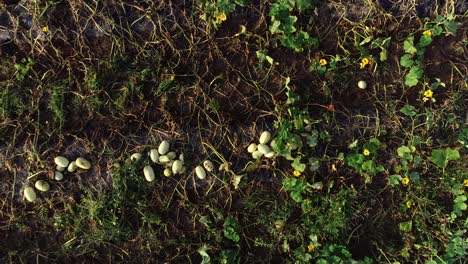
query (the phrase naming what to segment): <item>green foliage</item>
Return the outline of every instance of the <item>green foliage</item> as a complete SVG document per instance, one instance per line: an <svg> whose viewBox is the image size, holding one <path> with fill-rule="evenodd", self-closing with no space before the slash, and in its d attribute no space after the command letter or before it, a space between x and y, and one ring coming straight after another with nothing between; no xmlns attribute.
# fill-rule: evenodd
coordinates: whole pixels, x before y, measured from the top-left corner
<svg viewBox="0 0 468 264"><path fill-rule="evenodd" d="M376 175L377 173L385 171L384 167L382 165L378 165L376 162L378 148L380 147L380 141L374 138L368 142L364 143L360 152L349 154L347 155L345 160L347 165L355 169L359 173L365 176L366 183L370 183L372 179L368 176ZM352 144L351 147L358 149L356 144Z"/></svg>
<svg viewBox="0 0 468 264"><path fill-rule="evenodd" d="M466 148L468 148L468 128L463 128L460 132L458 138L458 142L464 146Z"/></svg>
<svg viewBox="0 0 468 264"><path fill-rule="evenodd" d="M302 194L306 188L307 184L303 179L295 178L286 178L284 179L283 180L283 185L286 191L291 191L290 195L293 200L298 203L302 202L303 200Z"/></svg>
<svg viewBox="0 0 468 264"><path fill-rule="evenodd" d="M240 240L239 231L240 233L240 226L238 221L237 218L236 218L232 216L231 216L226 217L223 227L224 225L224 237L236 243L238 243Z"/></svg>
<svg viewBox="0 0 468 264"><path fill-rule="evenodd" d="M458 231L454 233L450 239L450 240L446 249L446 252L443 257L444 261L449 264L462 263L466 261L466 257L468 254L468 239L466 235L466 230L458 230Z"/></svg>
<svg viewBox="0 0 468 264"><path fill-rule="evenodd" d="M49 108L53 111L55 121L59 123L61 127L62 126L65 120L64 111L65 90L68 84L64 82L60 83L58 83L51 87L51 92L49 104Z"/></svg>
<svg viewBox="0 0 468 264"><path fill-rule="evenodd" d="M18 81L24 81L30 72L35 63L34 62L31 57L26 58L22 58L21 61L21 63L15 64L14 67L16 69L15 76Z"/></svg>
<svg viewBox="0 0 468 264"><path fill-rule="evenodd" d="M274 124L278 129L278 133L271 145L274 151L287 159L292 161L291 164L294 169L303 172L307 169L305 163L301 162L302 156L297 154L306 146L313 148L316 146L320 134L317 130L313 129L313 123L307 111L302 109L297 106L300 100L298 94L294 93L289 85L290 78L287 78L285 86L287 91L286 90L287 99L285 104L276 107L278 114L278 119Z"/></svg>
<svg viewBox="0 0 468 264"><path fill-rule="evenodd" d="M407 116L413 117L414 116L417 114L417 111L415 107L410 105L405 105L404 107L400 109L400 112Z"/></svg>
<svg viewBox="0 0 468 264"><path fill-rule="evenodd" d="M433 42L433 38L439 36L443 31L442 27L445 27L447 34L454 34L458 27L458 24L452 21L453 17L446 19L438 15L436 21L427 23L425 26L425 30L419 39L417 44L415 44L415 40L413 35L411 35L404 40L403 47L405 54L400 59L400 65L411 70L405 75L405 85L412 87L418 84L424 73L423 68L423 64L425 49L427 47Z"/></svg>
<svg viewBox="0 0 468 264"><path fill-rule="evenodd" d="M70 221L74 227L74 235L83 238L85 243L98 243L102 241L111 241L115 242L129 239L133 235L137 233L139 229L149 225L156 225L160 223L160 218L155 212L150 209L150 203L148 199L149 187L145 185L144 178L141 174L142 166L141 162L135 163L127 162L122 164L114 164L114 171L112 175L113 187L110 192L93 194L95 193L86 190L86 196L82 197L81 201L77 207L73 209L76 213Z"/></svg>
<svg viewBox="0 0 468 264"><path fill-rule="evenodd" d="M359 263L368 264L373 263L371 259L367 257L361 261L357 261L353 259L351 254L344 245L328 244L321 249L315 263L320 264L332 264L355 263Z"/></svg>
<svg viewBox="0 0 468 264"><path fill-rule="evenodd" d="M196 4L201 8L202 15L201 13L200 18L206 21L216 29L222 24L228 14L233 12L239 6L245 6L248 0L196 0Z"/></svg>
<svg viewBox="0 0 468 264"><path fill-rule="evenodd" d="M279 34L281 43L284 46L292 49L297 52L302 52L307 47L318 45L318 39L309 36L308 32L296 29L297 16L290 14L295 9L302 11L312 8L312 3L305 1L289 1L281 0L272 4L269 13L272 22L269 28L271 34Z"/></svg>
<svg viewBox="0 0 468 264"><path fill-rule="evenodd" d="M436 149L432 151L431 156L431 161L439 167L439 168L444 169L447 165L449 161L456 160L460 158L460 155L457 149L446 148L444 149Z"/></svg>

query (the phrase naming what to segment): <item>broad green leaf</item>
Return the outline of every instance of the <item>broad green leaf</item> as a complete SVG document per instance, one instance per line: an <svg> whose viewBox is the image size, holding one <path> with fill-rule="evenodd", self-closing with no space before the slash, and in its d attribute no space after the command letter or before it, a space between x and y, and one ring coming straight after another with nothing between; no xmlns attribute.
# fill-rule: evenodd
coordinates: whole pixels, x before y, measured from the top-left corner
<svg viewBox="0 0 468 264"><path fill-rule="evenodd" d="M413 58L412 60L412 55L408 54L406 54L402 56L400 60L400 65L406 68L410 68L414 63Z"/></svg>
<svg viewBox="0 0 468 264"><path fill-rule="evenodd" d="M425 47L426 47L432 43L432 37L426 36L427 35L422 35L420 38L418 47L424 48Z"/></svg>
<svg viewBox="0 0 468 264"><path fill-rule="evenodd" d="M304 172L304 171L306 167L307 166L303 163L301 163L301 157L299 156L297 157L296 157L292 163L292 167L296 170L301 171L299 172Z"/></svg>
<svg viewBox="0 0 468 264"><path fill-rule="evenodd" d="M451 35L455 36L458 29L460 25L461 24L453 21L446 21L444 24L445 28L447 32L447 35Z"/></svg>
<svg viewBox="0 0 468 264"><path fill-rule="evenodd" d="M409 72L405 77L405 84L410 87L417 85L418 82L423 73L423 71L420 65L415 65L413 66L412 66Z"/></svg>
<svg viewBox="0 0 468 264"><path fill-rule="evenodd" d="M298 203L302 202L303 199L302 196L301 192L297 192L293 191L290 195L293 200Z"/></svg>
<svg viewBox="0 0 468 264"><path fill-rule="evenodd" d="M375 172L375 168L374 164L372 160L368 160L363 163L362 164L362 169L370 173L371 173Z"/></svg>
<svg viewBox="0 0 468 264"><path fill-rule="evenodd" d="M445 148L447 149L437 149L432 151L431 156L431 161L439 167L443 169L445 168L450 160L456 160L460 158L460 156L458 150L449 148Z"/></svg>
<svg viewBox="0 0 468 264"><path fill-rule="evenodd" d="M405 40L403 44L404 44L404 49L406 53L412 54L416 53L417 49L415 48L413 42L414 44L414 38L412 35Z"/></svg>
<svg viewBox="0 0 468 264"><path fill-rule="evenodd" d="M447 161L448 160L456 160L460 158L460 155L458 150L449 148L446 148Z"/></svg>
<svg viewBox="0 0 468 264"><path fill-rule="evenodd" d="M411 105L406 105L400 109L400 112L406 115L407 116L415 116L417 113L415 107Z"/></svg>
<svg viewBox="0 0 468 264"><path fill-rule="evenodd" d="M403 178L399 175L390 175L389 178L390 185L395 186L399 185L399 184L402 179Z"/></svg>
<svg viewBox="0 0 468 264"><path fill-rule="evenodd" d="M409 148L411 147L406 146L402 146L397 149L398 156L403 157L405 157L405 154L410 153L413 151Z"/></svg>

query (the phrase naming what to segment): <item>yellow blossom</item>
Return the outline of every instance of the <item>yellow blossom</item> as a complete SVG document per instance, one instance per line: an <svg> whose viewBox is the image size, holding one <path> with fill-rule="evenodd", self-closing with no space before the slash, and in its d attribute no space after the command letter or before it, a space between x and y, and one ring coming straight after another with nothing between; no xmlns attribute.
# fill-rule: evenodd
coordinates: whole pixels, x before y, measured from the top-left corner
<svg viewBox="0 0 468 264"><path fill-rule="evenodd" d="M48 32L48 26L44 26L43 28L42 26L42 30L44 33Z"/></svg>
<svg viewBox="0 0 468 264"><path fill-rule="evenodd" d="M423 33L424 36L428 37L432 37L432 33L433 34L431 30L425 30Z"/></svg>
<svg viewBox="0 0 468 264"><path fill-rule="evenodd" d="M463 183L464 188L465 187L468 187L468 179L465 179Z"/></svg>
<svg viewBox="0 0 468 264"><path fill-rule="evenodd" d="M364 149L363 153L365 156L369 156L370 155L370 151L368 149Z"/></svg>
<svg viewBox="0 0 468 264"><path fill-rule="evenodd" d="M327 65L327 63L328 63L326 59L320 59L319 62L320 65L323 66Z"/></svg>
<svg viewBox="0 0 468 264"><path fill-rule="evenodd" d="M313 252L315 250L315 246L312 244L310 244L307 246L308 252Z"/></svg>
<svg viewBox="0 0 468 264"><path fill-rule="evenodd" d="M404 185L408 185L410 181L411 180L407 177L404 177L402 180L402 184Z"/></svg>
<svg viewBox="0 0 468 264"><path fill-rule="evenodd" d="M173 74L172 73L169 77L169 81L170 79L171 81L175 79L175 75Z"/></svg>
<svg viewBox="0 0 468 264"><path fill-rule="evenodd" d="M225 13L224 12L220 12L220 14L219 12L216 18L216 23L219 24L220 24L227 19L227 17Z"/></svg>
<svg viewBox="0 0 468 264"><path fill-rule="evenodd" d="M407 208L411 208L413 204L414 203L410 200L406 202L406 206Z"/></svg>
<svg viewBox="0 0 468 264"><path fill-rule="evenodd" d="M365 57L361 59L361 61L360 65L361 69L368 65L372 64L372 60L369 58Z"/></svg>
<svg viewBox="0 0 468 264"><path fill-rule="evenodd" d="M433 95L433 91L431 90L426 90L424 93L424 97L429 98L431 98Z"/></svg>
<svg viewBox="0 0 468 264"><path fill-rule="evenodd" d="M294 170L293 175L297 177L301 175L301 172L297 170Z"/></svg>

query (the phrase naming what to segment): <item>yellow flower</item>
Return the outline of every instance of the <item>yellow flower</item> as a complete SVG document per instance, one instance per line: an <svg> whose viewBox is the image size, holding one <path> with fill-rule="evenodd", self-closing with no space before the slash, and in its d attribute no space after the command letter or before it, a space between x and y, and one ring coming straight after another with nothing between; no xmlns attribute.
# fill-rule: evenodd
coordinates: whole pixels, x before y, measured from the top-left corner
<svg viewBox="0 0 468 264"><path fill-rule="evenodd" d="M410 181L411 180L407 177L404 177L402 180L402 184L404 185L408 185Z"/></svg>
<svg viewBox="0 0 468 264"><path fill-rule="evenodd" d="M219 24L220 24L227 19L227 17L225 13L224 12L220 12L220 14L219 12L216 18L216 23Z"/></svg>
<svg viewBox="0 0 468 264"><path fill-rule="evenodd" d="M372 64L372 60L369 58L365 57L361 59L361 61L360 65L361 69L368 65Z"/></svg>
<svg viewBox="0 0 468 264"><path fill-rule="evenodd" d="M365 156L369 156L370 155L370 151L368 149L364 149L363 153Z"/></svg>
<svg viewBox="0 0 468 264"><path fill-rule="evenodd" d="M313 252L315 250L315 246L312 244L310 244L307 246L308 252Z"/></svg>
<svg viewBox="0 0 468 264"><path fill-rule="evenodd" d="M42 30L44 33L48 32L48 26L44 26L43 28L42 26Z"/></svg>
<svg viewBox="0 0 468 264"><path fill-rule="evenodd" d="M414 203L410 200L406 202L406 206L407 208L411 208L413 204Z"/></svg>
<svg viewBox="0 0 468 264"><path fill-rule="evenodd" d="M320 65L323 66L327 65L327 63L328 63L326 59L320 59L319 62Z"/></svg>
<svg viewBox="0 0 468 264"><path fill-rule="evenodd" d="M468 187L468 179L465 179L463 183L464 188L465 187Z"/></svg>
<svg viewBox="0 0 468 264"><path fill-rule="evenodd" d="M433 95L433 91L431 90L426 90L424 93L424 97L429 98L431 98Z"/></svg>
<svg viewBox="0 0 468 264"><path fill-rule="evenodd" d="M432 33L433 34L431 30L425 30L423 33L424 36L428 37L432 37Z"/></svg>
<svg viewBox="0 0 468 264"><path fill-rule="evenodd" d="M170 79L171 81L175 79L175 75L173 74L172 73L169 77L169 81Z"/></svg>
<svg viewBox="0 0 468 264"><path fill-rule="evenodd" d="M293 175L297 177L301 175L301 172L297 170L294 170Z"/></svg>

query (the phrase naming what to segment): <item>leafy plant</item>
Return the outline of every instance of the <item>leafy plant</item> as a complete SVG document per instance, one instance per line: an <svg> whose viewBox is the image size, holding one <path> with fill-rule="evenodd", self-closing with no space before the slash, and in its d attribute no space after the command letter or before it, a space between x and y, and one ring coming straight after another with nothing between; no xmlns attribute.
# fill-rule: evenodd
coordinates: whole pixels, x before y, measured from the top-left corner
<svg viewBox="0 0 468 264"><path fill-rule="evenodd" d="M202 10L202 14L199 16L202 20L206 21L216 29L227 19L227 15L235 10L239 6L245 6L247 0L197 0L196 3Z"/></svg>
<svg viewBox="0 0 468 264"><path fill-rule="evenodd" d="M457 149L446 148L444 149L436 149L432 151L431 156L431 161L435 164L440 168L444 170L447 165L449 161L456 160L460 158L460 155Z"/></svg>
<svg viewBox="0 0 468 264"><path fill-rule="evenodd" d="M223 227L224 225L224 237L237 243L240 241L240 235L239 237L240 227L239 223L236 217L231 216L226 217Z"/></svg>
<svg viewBox="0 0 468 264"><path fill-rule="evenodd" d="M35 63L34 62L32 58L28 57L29 58L23 58L21 59L21 63L15 64L14 67L16 70L15 76L18 81L22 81L25 80L25 79L31 70Z"/></svg>
<svg viewBox="0 0 468 264"><path fill-rule="evenodd" d="M458 230L458 231L454 233L450 239L450 240L446 249L446 253L444 254L443 258L445 262L450 264L455 263L462 263L466 261L466 257L468 254L468 239L466 236L466 230Z"/></svg>
<svg viewBox="0 0 468 264"><path fill-rule="evenodd" d="M297 52L302 52L306 47L315 46L319 43L317 39L309 36L307 32L301 30L297 30L295 25L298 19L296 15L291 15L291 11L295 9L299 11L304 11L312 7L311 1L291 1L281 0L272 4L268 15L271 17L271 24L269 29L272 34L278 34L282 45L291 49Z"/></svg>
<svg viewBox="0 0 468 264"><path fill-rule="evenodd" d="M410 87L417 85L423 74L423 64L425 49L433 42L433 38L441 35L445 29L446 34L455 34L459 24L452 21L454 16L448 16L446 19L439 15L434 22L425 23L425 30L419 38L417 44L414 43L415 39L413 34L405 39L403 46L405 53L400 59L400 65L410 70L405 76L405 84Z"/></svg>
<svg viewBox="0 0 468 264"><path fill-rule="evenodd" d="M385 170L383 166L376 163L377 151L381 144L379 140L374 138L368 142L363 144L362 149L357 148L357 144L351 144L350 148L360 149L362 151L357 152L347 155L345 160L347 165L353 168L359 173L365 176L366 184L371 182L370 176L374 175Z"/></svg>
<svg viewBox="0 0 468 264"><path fill-rule="evenodd" d="M295 178L287 178L283 179L283 185L286 191L291 191L290 195L293 200L298 203L302 202L303 198L302 194L305 190L307 186L307 184L303 179Z"/></svg>

